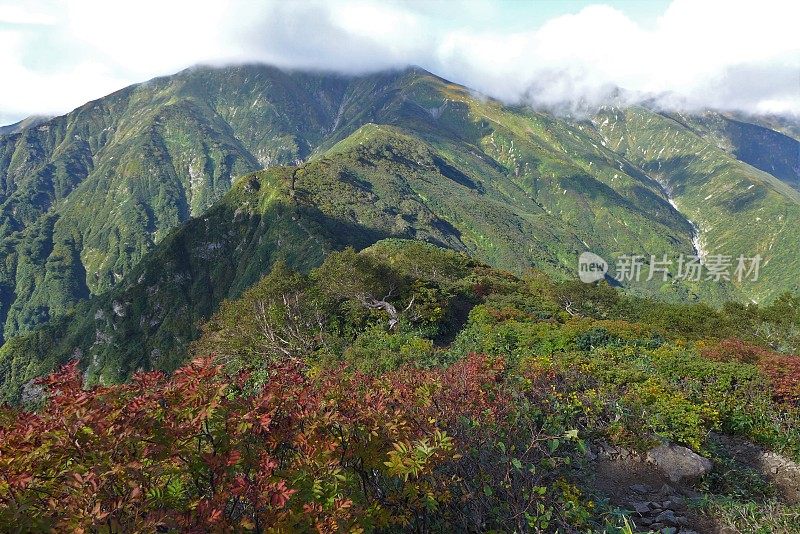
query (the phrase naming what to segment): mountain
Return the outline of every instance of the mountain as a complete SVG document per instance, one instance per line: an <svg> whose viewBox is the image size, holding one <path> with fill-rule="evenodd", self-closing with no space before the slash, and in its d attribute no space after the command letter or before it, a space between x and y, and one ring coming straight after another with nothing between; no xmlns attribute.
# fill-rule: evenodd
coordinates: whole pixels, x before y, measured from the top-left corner
<svg viewBox="0 0 800 534"><path fill-rule="evenodd" d="M712 131L719 131L718 135L727 147L728 151L733 153L736 158L776 177L784 181L796 189L800 191L800 130L796 124L793 130L788 127L784 130L779 124L770 128L764 125L774 123L775 119L762 121L756 120L747 121L722 115L720 120L708 129Z"/></svg>
<svg viewBox="0 0 800 534"><path fill-rule="evenodd" d="M794 188L800 190L800 127L797 120L771 116L757 117L731 113L706 112L699 114L686 114L672 113L666 114L688 128L700 137L744 163L763 171L785 182Z"/></svg>
<svg viewBox="0 0 800 534"><path fill-rule="evenodd" d="M0 405L0 462L4 491L0 493L0 523L11 532L111 531L166 532L637 532L797 532L800 443L800 357L774 351L772 341L793 352L800 348L800 297L781 298L769 306L727 306L717 311L703 303L670 303L633 297L606 285L555 281L538 271L518 277L458 253L415 240L388 239L360 250L329 253L319 267L300 274L281 262L241 295L222 304L191 348L193 358L172 373L140 373L128 383L91 387L84 378L95 378L95 357L76 359L27 389L27 407ZM250 176L236 193L255 237L277 189L291 184L291 168ZM114 306L112 322L121 328L137 311L135 302ZM202 255L223 249L183 250L199 271ZM290 207L290 213L310 229L312 215ZM229 269L224 253L205 262ZM151 286L155 300L169 288ZM293 232L304 250L312 242ZM262 228L268 241L275 232Z"/></svg>
<svg viewBox="0 0 800 534"><path fill-rule="evenodd" d="M345 83L338 78L294 76L272 69L242 69L220 71L193 70L124 89L36 127L0 138L0 238L3 257L1 318L5 323L5 335L30 328L60 314L87 295L106 291L143 257L146 252L176 226L204 210L229 189L231 178L276 162L295 162L307 152L309 140L316 141L334 120L324 101L340 98Z"/></svg>
<svg viewBox="0 0 800 534"><path fill-rule="evenodd" d="M529 201L528 211L512 206L500 186L511 187L494 171L496 181L477 181L494 175L487 166L484 174L464 174L448 163L429 145L392 127L368 124L325 153L297 167L276 167L243 177L220 202L166 237L116 286L48 327L9 340L0 351L0 362L7 384L22 384L34 374L29 366L48 365L76 356L89 363L86 373L89 379L115 383L138 369L173 369L182 362L189 342L197 337L201 325L224 298L234 297L265 274L277 259L305 271L319 264L330 252L350 246L360 249L388 236L419 239L464 252L516 270L535 264L545 271L564 278L568 271L556 255L573 256L584 246L576 236L536 204ZM543 240L524 248L513 246L532 233Z"/></svg>
<svg viewBox="0 0 800 534"><path fill-rule="evenodd" d="M4 126L0 126L0 136L18 133L25 129L35 127L49 120L51 117L34 115L21 120L15 123Z"/></svg>
<svg viewBox="0 0 800 534"><path fill-rule="evenodd" d="M0 313L7 341L0 350L0 379L11 396L30 378L73 356L81 357L90 379L107 382L124 379L137 369L175 369L202 325L224 299L235 297L266 273L278 258L305 272L319 264L331 251L350 246L360 249L386 237L418 239L466 253L491 265L519 273L534 267L556 278L574 278L577 255L589 249L611 262L625 254L688 256L697 252L766 257L759 281L685 282L674 277L624 284L629 292L674 300L705 299L713 303L733 299L767 300L797 287L800 265L792 252L797 245L798 193L791 185L791 138L757 125L730 133L731 119L719 114L692 116L662 113L644 107L603 109L590 120L561 117L488 99L418 68L349 77L327 73L286 72L270 67L252 65L222 68L196 68L125 89L32 128L0 138ZM783 146L777 153L758 147Z"/></svg>
<svg viewBox="0 0 800 534"><path fill-rule="evenodd" d="M776 295L777 291L799 289L796 274L800 266L796 252L800 237L800 190L793 188L798 182L800 143L775 132L766 136L761 127L743 125L713 114L690 118L679 114L655 114L642 108L602 111L595 119L604 142L662 184L679 210L697 227L697 238L705 256L743 254L750 257L759 254L765 259L758 281L746 280L741 287L749 298L762 301ZM735 156L743 152L749 154L751 165ZM773 174L754 168L755 164L772 170Z"/></svg>

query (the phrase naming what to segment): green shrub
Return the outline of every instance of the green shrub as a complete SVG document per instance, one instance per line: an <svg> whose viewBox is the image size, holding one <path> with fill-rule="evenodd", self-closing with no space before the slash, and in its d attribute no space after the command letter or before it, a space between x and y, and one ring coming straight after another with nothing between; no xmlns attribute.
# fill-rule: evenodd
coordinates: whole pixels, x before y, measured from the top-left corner
<svg viewBox="0 0 800 534"><path fill-rule="evenodd" d="M651 378L642 383L633 384L624 395L623 400L633 420L633 426L639 418L644 428L649 430L658 438L683 444L697 450L702 449L710 430L718 426L718 414L710 405L693 403L687 399L677 390L669 387L656 378Z"/></svg>
<svg viewBox="0 0 800 534"><path fill-rule="evenodd" d="M391 371L405 364L422 367L431 365L434 361L435 350L432 341L417 336L411 333L391 333L380 327L375 327L360 334L344 352L343 359L350 365L357 370L371 374L378 375Z"/></svg>

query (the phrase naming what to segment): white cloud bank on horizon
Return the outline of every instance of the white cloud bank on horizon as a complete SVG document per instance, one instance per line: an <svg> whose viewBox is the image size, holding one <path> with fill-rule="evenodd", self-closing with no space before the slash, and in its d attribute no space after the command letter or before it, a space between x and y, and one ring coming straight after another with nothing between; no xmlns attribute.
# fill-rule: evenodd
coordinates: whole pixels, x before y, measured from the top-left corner
<svg viewBox="0 0 800 534"><path fill-rule="evenodd" d="M650 23L635 20L618 9L599 3L574 12L556 16L522 31L488 23L497 10L516 10L521 5L472 1L444 4L403 1L383 3L373 1L289 2L146 0L131 3L91 0L62 3L52 0L33 0L23 7L0 0L0 121L29 115L62 113L129 84L176 71L198 63L265 62L288 68L325 69L354 73L416 64L447 78L509 102L525 99L544 106L570 106L580 102L601 103L617 86L642 97L655 95L668 105L690 108L734 109L757 113L800 113L800 2L772 0L753 2L674 0Z"/></svg>

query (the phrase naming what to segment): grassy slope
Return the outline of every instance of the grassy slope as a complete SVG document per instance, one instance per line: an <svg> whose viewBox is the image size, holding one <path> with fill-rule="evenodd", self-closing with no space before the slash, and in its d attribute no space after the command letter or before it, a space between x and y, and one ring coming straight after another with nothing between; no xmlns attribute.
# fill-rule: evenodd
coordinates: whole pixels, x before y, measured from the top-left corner
<svg viewBox="0 0 800 534"><path fill-rule="evenodd" d="M2 242L3 296L9 331L23 330L57 316L69 317L2 348L3 382L13 389L59 360L78 354L91 359L91 377L117 381L139 367L173 369L199 326L223 298L235 295L260 277L282 255L298 268L316 265L328 251L351 245L360 248L388 236L420 239L465 251L495 266L519 272L534 266L557 277L574 276L576 255L588 248L610 259L620 254L691 254L692 224L671 205L658 179L674 192L678 206L700 224L709 247L740 237L742 226L708 226L699 213L706 175L712 176L715 188L728 191L727 203L748 203L749 191L736 185L743 175L754 178L770 197L757 203L767 221L797 221L792 190L778 180L737 161L673 119L635 109L597 123L605 138L588 125L477 98L466 89L416 69L348 79L327 75L286 74L262 66L215 70L199 69L124 90L26 134L28 142L63 121L66 129L54 138L52 154L67 154L79 124L88 129L86 176L76 185L51 187L51 196L23 211L22 190L48 192L27 179L40 171L23 171L20 156L2 172L19 177L3 201L8 224L18 229ZM771 259L770 285L744 286L756 299L792 286L796 258L786 256L791 235L772 223L777 253ZM736 294L731 286L715 284L688 286L672 281L632 286L631 291L672 299L703 298L718 302ZM201 209L222 194L236 165L253 166L308 160L295 171L281 167L246 178L207 212ZM111 288L108 292L73 311L76 301ZM653 143L661 143L672 163L661 160ZM737 219L722 208L713 220ZM188 216L203 212L176 231L170 231ZM21 137L13 137L15 146L24 154ZM789 267L788 273L776 274L778 264Z"/></svg>
<svg viewBox="0 0 800 534"><path fill-rule="evenodd" d="M504 195L504 200L516 206L538 205L550 217L544 224L565 228L579 240L578 247L564 247L554 252L558 260L569 272L574 272L576 256L583 250L592 250L609 259L621 254L672 255L692 253L692 227L684 216L671 206L660 185L643 172L573 122L522 108L510 108L494 101L478 99L459 86L422 79L416 80L415 102L429 114L430 132L420 134L440 151L467 171L480 176L486 172L472 164L473 158L491 163L496 175L491 180L492 187ZM715 302L736 296L733 288L727 285L690 287L671 281L666 284L641 284L630 287L634 292L658 293L667 298L678 294L685 298L702 296ZM544 238L545 246L556 243Z"/></svg>
<svg viewBox="0 0 800 534"><path fill-rule="evenodd" d="M691 129L695 133L744 163L770 174L786 183L795 189L800 189L800 141L791 129L792 123L789 119L780 120L772 117L755 117L709 111L697 114L675 113L664 114Z"/></svg>
<svg viewBox="0 0 800 534"><path fill-rule="evenodd" d="M327 73L289 73L268 67L252 65L220 69L198 68L126 88L47 122L0 139L0 316L6 337L66 313L79 300L108 290L137 264L151 248L182 222L203 212L229 188L232 177L272 165L296 164L321 154L368 123L392 125L425 142L467 174L479 176L493 187L484 189L500 203L493 208L495 228L469 228L473 205L465 214L450 213L451 223L463 230L471 251L494 246L497 250L486 259L519 270L543 262L573 269L575 253L586 247L607 256L635 253L691 252L691 229L685 218L668 204L659 187L636 167L569 121L487 100L418 68L349 78ZM507 249L529 248L526 258L510 261ZM573 235L560 239L552 233Z"/></svg>
<svg viewBox="0 0 800 534"><path fill-rule="evenodd" d="M707 255L722 254L736 256L742 254L749 257L760 253L764 258L763 270L757 282L745 281L740 287L748 297L758 301L768 300L787 290L797 290L800 265L796 252L800 237L796 221L800 220L800 193L773 176L735 159L726 151L680 122L680 118L661 115L638 107L626 111L610 110L603 112L595 119L599 132L609 145L663 184L671 193L679 209L698 225L702 244Z"/></svg>
<svg viewBox="0 0 800 534"><path fill-rule="evenodd" d="M136 265L146 252L191 215L199 215L227 191L233 178L268 165L298 162L326 135L336 113L334 107L347 82L336 76L289 74L267 67L240 67L227 69L194 69L127 88L18 134L0 137L0 316L6 335L25 330L62 313L89 294L106 291Z"/></svg>
<svg viewBox="0 0 800 534"><path fill-rule="evenodd" d="M28 379L73 356L81 357L87 364L87 378L108 383L124 379L137 369L174 369L183 360L187 344L197 336L199 326L216 308L222 299L235 296L266 273L279 257L294 267L306 270L320 263L327 253L349 245L360 249L389 236L427 241L471 254L494 265L519 272L533 265L561 279L571 273L571 261L584 246L567 223L546 210L487 156L459 149L461 145L439 136L428 143L395 126L368 124L299 168L279 167L246 176L213 207L166 237L110 291L75 309L68 318L7 343L0 351L4 394L13 399Z"/></svg>

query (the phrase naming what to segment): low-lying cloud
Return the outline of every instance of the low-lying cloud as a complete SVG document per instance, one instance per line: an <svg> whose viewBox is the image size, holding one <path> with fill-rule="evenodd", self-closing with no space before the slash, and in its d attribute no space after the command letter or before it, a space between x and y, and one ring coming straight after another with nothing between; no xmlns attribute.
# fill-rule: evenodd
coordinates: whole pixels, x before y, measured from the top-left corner
<svg viewBox="0 0 800 534"><path fill-rule="evenodd" d="M525 101L545 107L571 109L601 104L611 98L639 99L654 98L669 106L741 110L754 113L800 113L800 7L799 2L771 0L750 2L675 0L651 21L637 21L618 9L597 2L574 13L555 16L526 30L504 28L502 24L480 24L480 14L515 8L513 4L496 5L477 1L433 5L413 2L336 1L332 2L256 2L229 0L211 3L153 0L117 4L103 0L63 3L47 0L30 3L24 10L0 2L0 67L4 81L0 86L0 120L38 113L60 113L133 82L176 71L191 65L265 62L287 68L332 70L359 73L414 64L505 101Z"/></svg>

